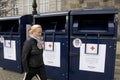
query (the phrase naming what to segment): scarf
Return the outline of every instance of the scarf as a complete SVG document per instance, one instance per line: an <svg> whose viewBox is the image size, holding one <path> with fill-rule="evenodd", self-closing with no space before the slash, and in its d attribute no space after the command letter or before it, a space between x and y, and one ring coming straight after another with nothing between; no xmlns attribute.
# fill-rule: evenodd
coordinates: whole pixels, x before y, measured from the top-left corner
<svg viewBox="0 0 120 80"><path fill-rule="evenodd" d="M33 39L37 40L37 46L39 49L43 49L44 43L42 37L38 37L40 38L34 36L33 34L31 37L31 38L35 38Z"/></svg>

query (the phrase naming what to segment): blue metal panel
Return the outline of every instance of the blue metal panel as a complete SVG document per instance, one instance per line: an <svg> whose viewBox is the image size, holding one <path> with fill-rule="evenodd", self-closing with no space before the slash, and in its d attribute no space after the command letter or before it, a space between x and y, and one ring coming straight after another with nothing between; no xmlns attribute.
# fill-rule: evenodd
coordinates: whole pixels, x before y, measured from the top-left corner
<svg viewBox="0 0 120 80"><path fill-rule="evenodd" d="M67 77L68 69L68 38L64 36L58 36L56 35L54 43L55 42L60 42L60 67L46 66L46 70L47 74L48 77L54 80L67 80L68 76ZM46 37L46 41L52 41L52 37Z"/></svg>
<svg viewBox="0 0 120 80"><path fill-rule="evenodd" d="M4 68L5 69L13 70L18 72L22 72L23 71L22 68L21 56L22 54L22 47L23 43L26 39L26 24L27 24L31 25L33 21L33 19L32 15L23 15L25 16L14 17L10 17L0 18L0 37L1 35L4 39L5 40L11 40L9 41L14 40L16 42L15 49L16 53L15 54L16 60L6 59L4 57L4 53L5 55L4 50L4 45L2 45L6 43L5 42L1 42L0 45L0 67Z"/></svg>
<svg viewBox="0 0 120 80"><path fill-rule="evenodd" d="M55 43L56 42L60 42L60 67L58 67L50 66L46 65L46 70L48 78L50 78L54 80L68 80L68 56L69 58L68 54L69 56L68 51L68 44L69 46L68 39L68 12L63 12L59 13L55 13L45 14L40 14L40 16L35 16L35 24L39 24L42 25L43 31L43 38L45 42L51 42Z"/></svg>
<svg viewBox="0 0 120 80"><path fill-rule="evenodd" d="M117 24L118 26L117 21L118 23L117 18L116 16L118 12L117 9L93 9L89 10L75 10L71 11L70 16L70 50L70 63L69 76L69 80L103 80L113 80L114 78L115 60L116 52L117 30ZM78 48L74 47L73 44L73 40L77 38L80 39L82 42L82 44L92 43L93 44L106 44L106 53L105 62L105 71L103 73L99 72L97 72L86 70L80 70L79 67L81 65L80 62L80 47ZM87 64L86 62L85 64ZM86 50L86 47L85 48Z"/></svg>
<svg viewBox="0 0 120 80"><path fill-rule="evenodd" d="M54 17L59 16L57 17L62 16L68 15L68 12L57 12L55 13L44 13L39 15L39 14L34 16L35 18L39 18L42 17L44 18L47 17L45 18L50 17Z"/></svg>
<svg viewBox="0 0 120 80"><path fill-rule="evenodd" d="M99 44L106 44L107 46L106 52L105 67L105 72L103 73L95 72L87 71L79 70L79 65L80 67L79 61L81 52L80 54L80 48L76 48L72 46L74 45L70 45L73 47L71 47L71 51L69 52L71 52L70 57L70 74L69 72L70 76L69 75L70 79L70 80L74 80L75 77L76 79L77 80L113 80L114 78L114 74L115 60L116 52L116 48L115 43L116 45L116 40L114 39L100 39L99 42ZM98 44L97 39L88 39L88 40L80 38L82 41L82 43L91 43ZM76 38L71 38L71 41L74 41L72 40Z"/></svg>
<svg viewBox="0 0 120 80"><path fill-rule="evenodd" d="M102 14L100 15L105 14L114 14L118 13L118 9L85 9L81 10L73 10L71 11L71 15L81 15L81 14L83 15L94 14L92 15L97 14Z"/></svg>
<svg viewBox="0 0 120 80"><path fill-rule="evenodd" d="M0 50L1 51L0 56L0 63L1 61L0 66L3 67L5 69L13 70L14 71L21 72L22 71L21 58L21 52L20 54L21 50L21 46L20 42L21 44L20 40L20 36L12 36L11 38L8 36L3 35L5 36L3 36L5 40L15 41L16 45L15 44L16 48L15 51L16 49L16 57L15 55L16 59L16 60L5 59L4 56L5 52L4 54L3 43L0 44L2 44L2 48ZM13 52L12 50L11 54Z"/></svg>

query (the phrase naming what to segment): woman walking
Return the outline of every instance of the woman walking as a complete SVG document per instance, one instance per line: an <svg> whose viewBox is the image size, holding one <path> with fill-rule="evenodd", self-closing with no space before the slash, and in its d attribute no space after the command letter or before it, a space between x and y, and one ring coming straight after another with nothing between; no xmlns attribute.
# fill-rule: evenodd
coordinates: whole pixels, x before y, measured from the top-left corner
<svg viewBox="0 0 120 80"><path fill-rule="evenodd" d="M30 35L30 39L25 41L23 48L22 58L23 68L25 72L24 79L22 80L30 80L35 76L37 76L38 80L47 80L45 69L45 68L43 60L43 42L41 38L42 33L42 29L41 25L33 25L29 31Z"/></svg>

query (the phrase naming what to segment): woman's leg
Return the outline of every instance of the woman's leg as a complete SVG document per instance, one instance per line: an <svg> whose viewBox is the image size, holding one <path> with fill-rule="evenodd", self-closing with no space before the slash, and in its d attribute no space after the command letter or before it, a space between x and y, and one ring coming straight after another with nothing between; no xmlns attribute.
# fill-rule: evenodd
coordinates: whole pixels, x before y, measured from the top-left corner
<svg viewBox="0 0 120 80"><path fill-rule="evenodd" d="M38 80L41 80L39 79L43 80L47 80L47 78L45 70L45 66L44 65L40 67L38 72L37 75Z"/></svg>
<svg viewBox="0 0 120 80"><path fill-rule="evenodd" d="M25 72L25 74L23 80L31 80L36 74L36 73L34 69L32 69L28 72Z"/></svg>

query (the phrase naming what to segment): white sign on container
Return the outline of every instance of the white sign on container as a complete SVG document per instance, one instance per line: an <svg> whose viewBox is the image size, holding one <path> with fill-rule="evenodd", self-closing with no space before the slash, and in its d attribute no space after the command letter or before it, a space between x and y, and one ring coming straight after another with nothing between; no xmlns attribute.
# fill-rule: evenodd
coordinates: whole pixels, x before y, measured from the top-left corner
<svg viewBox="0 0 120 80"><path fill-rule="evenodd" d="M13 40L5 40L4 43L4 59L15 60L16 60L16 42Z"/></svg>
<svg viewBox="0 0 120 80"><path fill-rule="evenodd" d="M44 45L45 49L43 53L43 57L45 65L57 67L60 67L60 50L61 50L60 46L60 42L54 42L54 46L53 46L53 42L45 42L45 47ZM54 50L53 48L54 47Z"/></svg>
<svg viewBox="0 0 120 80"><path fill-rule="evenodd" d="M105 69L105 65L106 51L106 44L99 44L99 46L96 44L86 44L86 47L85 46L85 44L81 44L83 45L80 47L80 53L79 66L79 70L87 71L96 72L104 73ZM87 51L86 52L88 52L88 54L85 53L85 49L86 48L89 48L87 49L86 49ZM98 48L98 54L97 51L97 46ZM98 55L93 55L93 54L97 54Z"/></svg>

